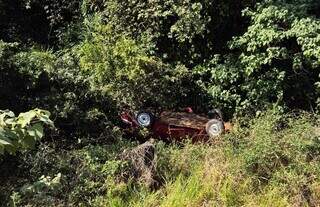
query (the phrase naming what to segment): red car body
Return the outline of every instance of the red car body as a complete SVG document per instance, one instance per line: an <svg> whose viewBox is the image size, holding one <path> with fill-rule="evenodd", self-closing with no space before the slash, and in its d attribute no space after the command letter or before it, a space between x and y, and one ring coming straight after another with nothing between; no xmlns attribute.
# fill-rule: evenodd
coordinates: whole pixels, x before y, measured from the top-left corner
<svg viewBox="0 0 320 207"><path fill-rule="evenodd" d="M192 112L191 108L187 108L185 112L171 112L165 111L160 114L159 117L154 117L152 124L148 127L154 138L158 138L169 141L180 141L188 136L194 142L201 141L205 141L209 140L209 136L206 129L206 126L210 119L204 116L197 115ZM136 118L132 113L128 112L123 112L120 116L123 122L125 122L129 127L127 131L134 133L140 126ZM230 123L223 122L224 127L224 131L230 131Z"/></svg>

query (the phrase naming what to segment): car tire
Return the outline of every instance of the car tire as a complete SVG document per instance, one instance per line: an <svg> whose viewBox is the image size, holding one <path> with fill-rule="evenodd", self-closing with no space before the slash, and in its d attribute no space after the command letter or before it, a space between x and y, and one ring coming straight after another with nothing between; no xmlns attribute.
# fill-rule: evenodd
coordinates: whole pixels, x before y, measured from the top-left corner
<svg viewBox="0 0 320 207"><path fill-rule="evenodd" d="M223 115L221 110L219 109L213 109L208 112L208 117L211 119L216 119L223 120Z"/></svg>
<svg viewBox="0 0 320 207"><path fill-rule="evenodd" d="M206 131L210 138L213 138L219 136L223 133L225 129L224 128L224 124L222 120L216 119L212 119L208 121L206 125Z"/></svg>
<svg viewBox="0 0 320 207"><path fill-rule="evenodd" d="M143 111L139 111L141 112L138 112L136 116L136 120L139 126L142 127L146 128L151 126L152 125L154 120L154 115L153 117L152 113L147 112Z"/></svg>

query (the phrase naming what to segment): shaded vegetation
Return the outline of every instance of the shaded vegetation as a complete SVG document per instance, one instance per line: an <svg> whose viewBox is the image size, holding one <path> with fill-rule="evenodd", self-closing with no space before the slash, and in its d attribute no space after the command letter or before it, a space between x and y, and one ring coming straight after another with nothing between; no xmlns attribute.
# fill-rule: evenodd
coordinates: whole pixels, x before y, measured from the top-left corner
<svg viewBox="0 0 320 207"><path fill-rule="evenodd" d="M0 206L11 206L199 206L318 206L320 197L319 190L319 128L318 124L320 73L320 4L318 0L243 0L239 1L223 0L154 0L150 1L136 0L0 0L0 109L6 111L0 111ZM134 110L150 108L157 111L166 110L177 110L190 105L196 113L205 113L212 108L221 108L227 120L231 120L235 126L233 132L204 144L155 142L156 186L152 189L129 173L132 167L130 162L121 159L122 153L139 145L136 137L124 138L118 115L124 108ZM48 129L34 123L34 116L27 120L13 117L13 113L18 114L36 108L43 109L28 112L42 118L50 113L56 129ZM51 124L50 119L42 120L45 124Z"/></svg>
<svg viewBox="0 0 320 207"><path fill-rule="evenodd" d="M15 161L21 170L15 171L15 176L20 176L24 169L33 176L22 183L11 180L11 186L15 192L10 196L17 205L27 205L36 206L47 205L58 206L69 205L102 206L199 206L207 205L212 206L315 206L319 205L319 139L319 126L314 121L317 117L307 114L287 115L270 111L247 123L243 127L241 122L236 122L236 128L232 133L225 135L209 144L200 143L195 145L187 142L179 146L175 144L168 145L161 142L156 142L156 172L161 185L155 190L148 189L143 182L123 179L131 164L120 160L119 155L123 150L133 148L137 143L125 141L119 141L110 145L89 145L81 149L67 150L59 150L53 146L41 144L37 150L21 155L19 160ZM41 177L43 174L50 177Z"/></svg>

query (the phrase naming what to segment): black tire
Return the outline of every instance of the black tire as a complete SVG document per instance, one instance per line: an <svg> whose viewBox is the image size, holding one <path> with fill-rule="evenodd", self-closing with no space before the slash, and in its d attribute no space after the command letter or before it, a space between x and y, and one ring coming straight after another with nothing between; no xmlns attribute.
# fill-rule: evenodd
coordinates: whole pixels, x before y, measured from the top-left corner
<svg viewBox="0 0 320 207"><path fill-rule="evenodd" d="M142 111L141 111L137 113L136 118L137 121L140 127L144 127L145 128L149 127L153 124L154 120L154 118L153 114L148 112Z"/></svg>
<svg viewBox="0 0 320 207"><path fill-rule="evenodd" d="M216 119L223 120L223 115L221 110L219 109L213 109L209 111L208 114L209 119Z"/></svg>
<svg viewBox="0 0 320 207"><path fill-rule="evenodd" d="M206 125L206 131L210 138L213 138L219 136L223 133L225 129L224 128L224 124L222 120L216 119L212 119L208 121Z"/></svg>

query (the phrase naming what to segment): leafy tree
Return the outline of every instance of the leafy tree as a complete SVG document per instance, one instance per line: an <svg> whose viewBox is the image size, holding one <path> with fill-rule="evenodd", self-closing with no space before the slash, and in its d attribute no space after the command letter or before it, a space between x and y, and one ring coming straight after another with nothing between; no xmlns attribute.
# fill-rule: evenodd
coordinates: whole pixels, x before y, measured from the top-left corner
<svg viewBox="0 0 320 207"><path fill-rule="evenodd" d="M82 1L78 0L9 0L2 0L0 3L0 25L1 29L0 34L0 39L9 42L14 42L12 41L20 42L31 45L35 42L39 44L48 45L50 44L52 47L56 47L58 38L61 34L60 30L64 27L68 27L71 23L79 21L82 18L80 6Z"/></svg>
<svg viewBox="0 0 320 207"><path fill-rule="evenodd" d="M319 19L309 14L310 1L303 1L305 4L287 3L280 1L270 1L270 2L258 5L255 10L246 9L243 14L250 18L250 25L247 31L242 35L235 38L228 44L233 53L223 56L217 56L196 71L203 75L200 82L211 96L213 100L230 109L234 108L239 112L248 109L255 111L261 109L269 103L277 103L281 106L287 106L291 108L296 108L313 109L319 96L317 85L319 81L320 45L320 35Z"/></svg>
<svg viewBox="0 0 320 207"><path fill-rule="evenodd" d="M251 1L243 0L235 2L233 1L217 0L213 1L209 0L198 0L194 1L186 0L171 0L167 1L159 0L152 1L134 0L130 1L116 0L106 0L102 1L85 1L89 7L94 8L98 7L103 13L105 19L115 32L127 34L135 40L144 39L149 41L150 45L151 53L169 62L181 62L189 67L201 62L212 55L212 53L225 51L226 47L226 42L230 40L232 36L239 33L243 28L243 18L241 18L241 10L252 3ZM94 5L100 5L95 7Z"/></svg>
<svg viewBox="0 0 320 207"><path fill-rule="evenodd" d="M50 50L45 50L36 47L32 48L18 47L22 44L0 42L0 100L0 108L9 108L16 113L25 111L31 108L41 108L50 111L54 120L56 120L56 126L57 130L53 133L59 133L60 141L73 142L77 137L90 134L90 137L94 137L108 130L108 126L112 125L111 120L114 124L118 119L114 101L107 95L96 89L91 88L88 75L85 74L79 69L78 58L75 51L69 50L61 51L56 53ZM65 139L65 134L72 138ZM106 141L110 139L103 139Z"/></svg>
<svg viewBox="0 0 320 207"><path fill-rule="evenodd" d="M189 80L189 72L183 65L174 66L164 63L157 57L148 55L148 50L143 42L136 41L125 35L116 33L109 24L106 24L102 21L101 16L98 15L89 20L87 35L85 39L79 46L76 46L78 52L80 64L80 68L92 77L91 82L93 87L112 97L117 102L118 106L128 105L134 108L153 106L171 107L177 104L177 98L181 97L185 91L181 86L185 79Z"/></svg>

